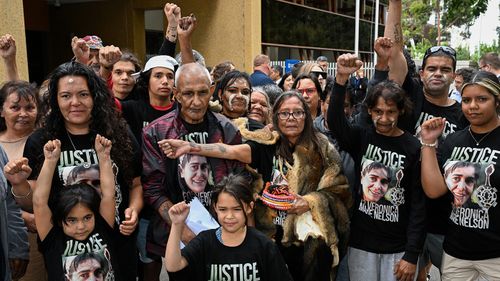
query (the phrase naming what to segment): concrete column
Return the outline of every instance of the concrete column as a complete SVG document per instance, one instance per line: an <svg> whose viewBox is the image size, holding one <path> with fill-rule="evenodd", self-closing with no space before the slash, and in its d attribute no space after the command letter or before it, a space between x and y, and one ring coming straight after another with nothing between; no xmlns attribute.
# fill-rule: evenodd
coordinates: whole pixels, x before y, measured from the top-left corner
<svg viewBox="0 0 500 281"><path fill-rule="evenodd" d="M261 1L253 0L214 0L210 1L188 0L180 0L176 2L181 8L183 15L195 14L199 23L192 40L193 48L202 53L206 60L207 65L213 66L225 60L230 60L235 64L238 69L252 72L252 65L253 59L257 54L261 53ZM133 0L133 7L137 9L163 9L164 1L150 0Z"/></svg>
<svg viewBox="0 0 500 281"><path fill-rule="evenodd" d="M16 57L17 61L18 71L21 79L25 80L29 80L28 69L26 45L25 28L24 20L23 1L21 0L0 0L0 35L9 34L13 35L16 41L17 53ZM5 80L6 76L6 69L2 61L0 64L0 82Z"/></svg>

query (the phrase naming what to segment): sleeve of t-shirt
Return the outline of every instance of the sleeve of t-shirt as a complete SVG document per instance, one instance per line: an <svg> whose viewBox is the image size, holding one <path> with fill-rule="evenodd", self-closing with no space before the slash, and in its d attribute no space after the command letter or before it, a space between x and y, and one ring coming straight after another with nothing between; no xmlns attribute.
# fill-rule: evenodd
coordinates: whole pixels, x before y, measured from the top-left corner
<svg viewBox="0 0 500 281"><path fill-rule="evenodd" d="M362 130L357 126L348 121L344 113L344 103L346 90L346 86L335 83L331 97L327 113L327 123L333 135L337 141L341 150L346 151L356 159L356 155L358 155L362 137Z"/></svg>
<svg viewBox="0 0 500 281"><path fill-rule="evenodd" d="M129 137L130 138L133 152L133 177L140 177L142 174L142 151L138 143L129 126L127 126L127 130Z"/></svg>
<svg viewBox="0 0 500 281"><path fill-rule="evenodd" d="M388 77L388 75L389 71L375 69L373 77L368 81L368 85L367 87L369 88L376 85L382 81L386 80Z"/></svg>
<svg viewBox="0 0 500 281"><path fill-rule="evenodd" d="M176 42L172 42L167 39L165 38L167 37L163 37L163 41L161 46L158 52L158 55L167 55L173 57L175 57Z"/></svg>
<svg viewBox="0 0 500 281"><path fill-rule="evenodd" d="M53 226L48 233L44 240L39 243L39 248L42 253L54 248L54 243L63 239L62 234L62 229L56 226Z"/></svg>
<svg viewBox="0 0 500 281"><path fill-rule="evenodd" d="M418 259L418 256L422 250L425 238L425 229L426 209L425 198L421 184L420 175L420 161L417 160L415 164L412 167L411 172L413 176L412 181L413 185L411 188L411 197L409 218L407 230L407 242L403 259L411 263L416 264Z"/></svg>
<svg viewBox="0 0 500 281"><path fill-rule="evenodd" d="M275 149L273 145L265 145L249 140L245 142L251 147L251 153L252 161L249 166L257 170L258 173L262 175L265 182L270 180L272 167L272 157L275 153L274 149Z"/></svg>
<svg viewBox="0 0 500 281"><path fill-rule="evenodd" d="M44 157L43 156L43 146L41 132L36 130L32 135L29 136L26 142L23 153L23 157L26 157L28 160L28 164L32 170L31 174L28 178L28 180L36 180L39 174Z"/></svg>
<svg viewBox="0 0 500 281"><path fill-rule="evenodd" d="M203 260L204 255L203 250L203 244L209 242L210 235L215 235L213 231L209 230L208 231L204 231L200 233L194 238L181 250L181 254L186 260L189 266L190 267L194 267L200 265L205 265L205 262Z"/></svg>
<svg viewBox="0 0 500 281"><path fill-rule="evenodd" d="M419 89L421 89L421 86L420 81L414 78L407 75L403 84L402 87L406 93L409 99L413 102L414 106L420 102L420 99L423 99L423 92Z"/></svg>

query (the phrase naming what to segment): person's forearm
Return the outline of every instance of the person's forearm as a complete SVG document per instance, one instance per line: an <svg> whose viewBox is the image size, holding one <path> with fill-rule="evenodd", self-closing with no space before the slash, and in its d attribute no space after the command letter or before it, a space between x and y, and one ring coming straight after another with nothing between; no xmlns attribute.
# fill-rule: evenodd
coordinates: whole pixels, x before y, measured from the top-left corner
<svg viewBox="0 0 500 281"><path fill-rule="evenodd" d="M170 217L168 213L169 209L173 206L173 204L169 199L161 204L157 211L163 220L164 221L169 225L171 225L171 222Z"/></svg>
<svg viewBox="0 0 500 281"><path fill-rule="evenodd" d="M115 178L113 173L111 160L109 158L107 159L99 159L100 179L100 185L103 198L106 197L110 197L114 198L115 194Z"/></svg>
<svg viewBox="0 0 500 281"><path fill-rule="evenodd" d="M115 208L116 203L115 200L115 183L111 160L109 159L99 159L100 179L100 184L102 196L100 206L100 213L102 217L107 221L110 226L114 226Z"/></svg>
<svg viewBox="0 0 500 281"><path fill-rule="evenodd" d="M133 181L132 186L129 191L130 196L129 207L129 208L133 208L137 213L138 214L140 213L143 207L144 202L143 197L143 191L140 179L140 177L137 177L133 179Z"/></svg>
<svg viewBox="0 0 500 281"><path fill-rule="evenodd" d="M99 73L100 77L106 81L110 78L112 69L113 68L112 64L111 66L108 66L100 65Z"/></svg>
<svg viewBox="0 0 500 281"><path fill-rule="evenodd" d="M401 23L402 8L402 4L401 0L390 0L389 7L387 23L384 30L384 36L392 39L394 45L391 51L391 55L388 62L389 71L389 79L393 80L400 85L402 85L408 71L407 66L406 60L403 54L403 47L404 43L403 38Z"/></svg>
<svg viewBox="0 0 500 281"><path fill-rule="evenodd" d="M12 186L12 190L13 196L15 200L23 210L30 212L33 212L33 195L32 188L29 181L27 180L23 182L24 183L14 185L13 183Z"/></svg>
<svg viewBox="0 0 500 281"><path fill-rule="evenodd" d="M51 189L52 182L53 176L54 171L57 165L57 161L51 161L45 160L44 162L37 180L37 187L33 193L33 205L35 209L38 206L43 206L47 205Z"/></svg>
<svg viewBox="0 0 500 281"><path fill-rule="evenodd" d="M251 149L249 145L245 144L233 145L229 145L222 143L201 144L193 143L188 144L194 148L197 148L191 153L207 157L218 158L233 160L237 160L244 163L248 164L252 162Z"/></svg>
<svg viewBox="0 0 500 281"><path fill-rule="evenodd" d="M6 77L7 81L16 81L20 79L19 76L18 72L17 63L15 57L13 58L4 59L4 62L6 70Z"/></svg>
<svg viewBox="0 0 500 281"><path fill-rule="evenodd" d="M423 189L426 195L431 198L437 198L445 194L447 190L443 177L440 171L439 165L437 159L435 147L423 146L421 152L421 158L422 156L421 165L421 180Z"/></svg>
<svg viewBox="0 0 500 281"><path fill-rule="evenodd" d="M180 47L181 57L182 64L185 64L195 62L195 60L192 49L190 38L183 37L179 37L179 43Z"/></svg>
<svg viewBox="0 0 500 281"><path fill-rule="evenodd" d="M182 231L184 227L184 222L179 224L172 224L166 248L165 257L165 264L167 271L176 272L184 268L183 263L183 258L181 254L180 245L181 238L182 234Z"/></svg>
<svg viewBox="0 0 500 281"><path fill-rule="evenodd" d="M375 65L375 70L383 71L387 71L389 70L389 66L388 61L389 60L377 59L377 63Z"/></svg>

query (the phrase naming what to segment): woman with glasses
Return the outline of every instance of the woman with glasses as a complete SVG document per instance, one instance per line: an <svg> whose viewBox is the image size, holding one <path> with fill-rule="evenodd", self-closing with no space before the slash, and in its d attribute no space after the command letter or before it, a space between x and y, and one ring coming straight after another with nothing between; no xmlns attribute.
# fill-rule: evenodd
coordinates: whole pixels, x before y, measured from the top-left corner
<svg viewBox="0 0 500 281"><path fill-rule="evenodd" d="M471 124L468 128L451 134L437 147L438 139L446 126L446 120L440 117L431 119L422 124L422 185L426 194L431 198L445 198L452 208L448 221L448 227L443 246L444 250L442 261L442 280L476 280L480 277L486 280L500 280L500 217L500 207L498 203L500 180L500 168L498 162L500 154L500 117L500 84L498 78L492 73L480 70L471 82L462 86L462 112Z"/></svg>
<svg viewBox="0 0 500 281"><path fill-rule="evenodd" d="M359 176L355 184L354 196L355 200L351 223L351 231L349 241L348 259L349 275L352 280L378 280L383 281L414 280L418 256L421 251L425 236L425 199L420 185L419 170L420 145L415 137L397 126L398 118L409 111L409 102L400 86L393 82L385 81L370 88L364 102L373 123L372 127L366 128L351 124L344 115L344 99L349 76L361 67L362 63L354 54L344 54L337 59L337 74L328 110L328 124L341 150L345 150L353 157L356 171Z"/></svg>
<svg viewBox="0 0 500 281"><path fill-rule="evenodd" d="M313 129L313 121L309 107L301 94L289 90L278 97L273 108L273 124L277 137L264 142L248 141L244 144L231 146L222 144L196 144L178 140L165 140L159 142L167 156L175 158L185 153L198 154L210 157L235 159L248 163L262 175L264 185L255 187L253 191L256 197L262 197L265 185L267 194L272 189L280 190L294 198L292 202L288 201L278 206L265 204L261 201L257 201L255 212L256 227L274 239L280 248L294 280L335 280L336 265L344 254L349 225L347 209L351 204L351 194L345 177L342 173L342 167L338 153L325 137Z"/></svg>
<svg viewBox="0 0 500 281"><path fill-rule="evenodd" d="M313 73L307 74L302 73L295 80L294 85L293 83L292 89L294 89L302 95L311 112L313 119L317 117L321 114L321 107L320 98L322 94L322 88L318 79Z"/></svg>

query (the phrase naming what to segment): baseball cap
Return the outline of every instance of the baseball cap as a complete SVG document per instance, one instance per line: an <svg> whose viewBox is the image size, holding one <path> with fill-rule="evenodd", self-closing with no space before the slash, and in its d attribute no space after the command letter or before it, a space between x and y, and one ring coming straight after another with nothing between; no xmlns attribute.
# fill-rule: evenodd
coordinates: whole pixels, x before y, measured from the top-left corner
<svg viewBox="0 0 500 281"><path fill-rule="evenodd" d="M175 72L175 66L178 65L177 61L173 58L169 56L165 55L157 55L159 56L154 56L149 59L146 63L145 67L144 68L141 72L138 72L131 75L135 78L139 77L140 73L144 73L156 67L163 67L169 69L173 72Z"/></svg>
<svg viewBox="0 0 500 281"><path fill-rule="evenodd" d="M103 47L103 43L101 38L95 35L88 35L83 38L89 48L92 49L99 49Z"/></svg>

